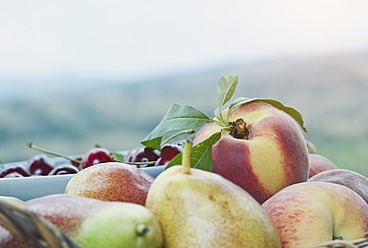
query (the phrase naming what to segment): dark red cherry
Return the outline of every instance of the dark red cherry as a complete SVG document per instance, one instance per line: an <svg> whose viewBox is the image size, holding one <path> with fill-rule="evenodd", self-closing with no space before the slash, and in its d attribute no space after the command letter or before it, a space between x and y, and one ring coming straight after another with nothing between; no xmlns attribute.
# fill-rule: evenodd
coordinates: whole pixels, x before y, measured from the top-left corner
<svg viewBox="0 0 368 248"><path fill-rule="evenodd" d="M161 149L161 153L160 157L155 164L155 166L158 166L167 165L175 156L183 151L183 146L175 144L165 144Z"/></svg>
<svg viewBox="0 0 368 248"><path fill-rule="evenodd" d="M54 175L71 174L75 174L79 172L79 169L75 166L71 164L67 163L59 165L58 165L51 170L51 172L47 175Z"/></svg>
<svg viewBox="0 0 368 248"><path fill-rule="evenodd" d="M159 157L160 152L152 148L148 147L138 147L130 150L128 152L124 159L125 162L139 162L137 163L156 161ZM142 165L137 165L138 168L142 168L146 167L153 166L153 164L144 164Z"/></svg>
<svg viewBox="0 0 368 248"><path fill-rule="evenodd" d="M75 166L75 167L79 168L81 164L74 161L70 161L71 165ZM73 159L80 161L82 161L83 157L84 156L79 156L77 157L73 157Z"/></svg>
<svg viewBox="0 0 368 248"><path fill-rule="evenodd" d="M113 162L109 151L103 148L93 148L90 150L83 156L82 161L83 162L80 166L80 168L81 170L96 164L107 162Z"/></svg>
<svg viewBox="0 0 368 248"><path fill-rule="evenodd" d="M26 168L27 168L31 174L32 175L48 175L52 169L56 166L56 162L55 161L44 154L39 154L32 156L27 162Z"/></svg>
<svg viewBox="0 0 368 248"><path fill-rule="evenodd" d="M0 178L7 178L24 177L28 177L31 175L29 171L25 168L25 166L18 164L10 164L8 165L7 165L3 168L0 171Z"/></svg>

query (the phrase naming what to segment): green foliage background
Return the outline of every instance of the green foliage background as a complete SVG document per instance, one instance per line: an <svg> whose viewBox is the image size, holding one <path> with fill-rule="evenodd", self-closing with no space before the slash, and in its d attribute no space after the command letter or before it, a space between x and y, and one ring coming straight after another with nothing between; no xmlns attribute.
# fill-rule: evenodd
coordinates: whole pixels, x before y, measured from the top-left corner
<svg viewBox="0 0 368 248"><path fill-rule="evenodd" d="M350 55L319 58L299 59L288 59L271 61L262 61L258 63L240 63L184 73L144 79L133 83L122 83L115 81L103 80L84 90L76 92L71 86L67 93L40 94L27 96L9 101L0 101L0 155L5 162L9 162L25 160L37 153L26 146L27 142L31 141L36 145L71 155L84 153L97 143L111 150L126 150L140 145L140 141L156 126L173 103L193 106L212 117L217 104L216 86L218 79L224 74L239 74L239 83L234 97L259 97L276 99L299 110L303 116L309 133L305 133L306 138L314 143L320 153L335 162L338 167L351 169L368 177L368 104L366 100L368 92L368 55ZM68 79L67 85L74 85L72 79Z"/></svg>

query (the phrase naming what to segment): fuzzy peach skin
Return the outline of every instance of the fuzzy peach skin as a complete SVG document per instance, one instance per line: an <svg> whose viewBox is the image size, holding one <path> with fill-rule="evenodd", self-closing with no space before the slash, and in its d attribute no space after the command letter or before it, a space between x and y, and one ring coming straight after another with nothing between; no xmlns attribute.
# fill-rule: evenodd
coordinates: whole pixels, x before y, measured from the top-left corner
<svg viewBox="0 0 368 248"><path fill-rule="evenodd" d="M268 104L261 102L252 102L241 105L230 112L229 121L235 121L239 118L243 119L249 132L248 139L237 139L231 136L228 131L224 130L220 139L213 147L212 153L213 165L213 172L217 173L243 188L248 192L260 203L262 203L281 189L287 186L295 183L304 182L308 179L309 167L309 160L306 142L300 129L291 117L282 111ZM205 140L222 127L215 123L209 123L202 127L197 134L194 140L195 145Z"/></svg>
<svg viewBox="0 0 368 248"><path fill-rule="evenodd" d="M308 179L309 182L315 181L324 182L328 182L343 185L351 189L357 193L368 203L368 178L354 171L346 169L335 169L331 170L328 170L320 173Z"/></svg>
<svg viewBox="0 0 368 248"><path fill-rule="evenodd" d="M338 169L338 168L335 163L332 162L332 161L325 157L319 154L309 154L309 178L310 178L315 175L324 171L334 169Z"/></svg>
<svg viewBox="0 0 368 248"><path fill-rule="evenodd" d="M279 232L283 248L297 248L312 247L325 242L330 241L335 237L339 237L349 241L363 237L364 233L368 231L368 204L355 192L344 186L336 184L324 182L306 182L288 186L270 198L262 205L271 217Z"/></svg>

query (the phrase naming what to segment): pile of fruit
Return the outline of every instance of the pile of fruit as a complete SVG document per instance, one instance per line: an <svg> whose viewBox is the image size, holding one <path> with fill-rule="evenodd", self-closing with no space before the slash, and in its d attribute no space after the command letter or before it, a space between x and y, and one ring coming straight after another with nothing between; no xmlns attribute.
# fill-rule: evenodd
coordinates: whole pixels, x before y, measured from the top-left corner
<svg viewBox="0 0 368 248"><path fill-rule="evenodd" d="M101 148L95 148L82 157L68 159L77 170L70 172L64 169L61 173L75 173L65 188L65 193L46 196L20 203L24 207L49 221L58 227L80 247L166 247L201 247L205 248L268 247L300 248L307 247L368 247L368 178L350 170L340 169L328 159L316 153L311 143L305 140L302 131L306 131L301 113L273 99L257 99L237 98L223 109L232 97L238 82L237 75L228 75L221 78L217 84L218 107L214 112L215 118L210 118L194 107L175 104L171 107L158 125L142 142L142 147L132 149L125 154L107 151ZM27 173L16 171L7 174L12 176L49 175L58 165L39 166L31 159L23 169ZM27 242L5 228L0 229L0 247L31 247ZM193 139L187 138L185 142L169 143L172 138L162 140L169 133L180 131L171 137L190 134L198 128ZM155 179L140 168L148 166L165 166L165 170ZM49 152L29 144L33 148ZM42 157L45 163L49 159Z"/></svg>

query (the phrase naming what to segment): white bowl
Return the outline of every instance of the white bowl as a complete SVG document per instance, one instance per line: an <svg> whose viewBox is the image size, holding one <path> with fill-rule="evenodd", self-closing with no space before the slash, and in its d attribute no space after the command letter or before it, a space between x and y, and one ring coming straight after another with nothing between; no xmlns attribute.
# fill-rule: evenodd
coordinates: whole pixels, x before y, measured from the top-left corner
<svg viewBox="0 0 368 248"><path fill-rule="evenodd" d="M17 178L0 178L0 196L10 196L18 198L24 201L39 197L46 196L46 195L64 193L65 188L67 184L74 174L70 174L66 175L42 176L23 177ZM151 167L143 168L141 169L154 177L156 177L164 170L165 166L159 166L155 167Z"/></svg>

